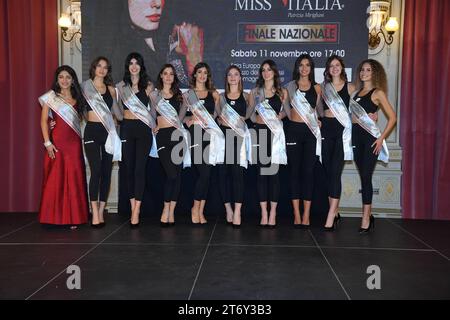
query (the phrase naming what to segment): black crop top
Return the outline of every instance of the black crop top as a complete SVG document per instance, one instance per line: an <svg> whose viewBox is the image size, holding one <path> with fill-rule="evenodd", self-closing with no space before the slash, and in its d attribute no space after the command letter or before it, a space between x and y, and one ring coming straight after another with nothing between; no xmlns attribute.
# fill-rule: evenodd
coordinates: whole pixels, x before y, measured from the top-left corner
<svg viewBox="0 0 450 320"><path fill-rule="evenodd" d="M312 108L314 108L316 107L317 99L317 93L314 87L315 86L311 84L310 88L306 91L301 90L299 91L305 94L305 97L307 101L308 101Z"/></svg>
<svg viewBox="0 0 450 320"><path fill-rule="evenodd" d="M371 90L365 95L361 97L359 94L362 89L359 91L357 95L355 95L354 100L360 104L364 109L367 113L373 113L377 112L378 108L378 106L372 101L371 97L376 88L374 88Z"/></svg>
<svg viewBox="0 0 450 320"><path fill-rule="evenodd" d="M350 96L348 92L348 82L346 82L341 90L337 92L338 94L342 99L347 109L349 108ZM329 108L327 104L325 102L324 104L324 110L328 110Z"/></svg>
<svg viewBox="0 0 450 320"><path fill-rule="evenodd" d="M147 107L147 106L149 102L149 98L147 94L146 90L141 90L136 93L135 93L139 100ZM124 106L124 110L128 110L128 108L124 103L123 108Z"/></svg>
<svg viewBox="0 0 450 320"><path fill-rule="evenodd" d="M111 110L113 103L113 99L110 93L108 87L105 93L106 94L101 94L102 97L104 101L107 105L109 109L110 110ZM88 103L87 106L87 111L92 111L92 109Z"/></svg>
<svg viewBox="0 0 450 320"><path fill-rule="evenodd" d="M199 98L200 101L204 101L204 106L208 112L212 115L214 114L215 108L215 101L212 93L210 92L208 92L208 94L205 98L201 99ZM187 111L186 114L186 116L192 116L192 115L191 111Z"/></svg>
<svg viewBox="0 0 450 320"><path fill-rule="evenodd" d="M175 96L174 94L170 99L164 99L167 101L174 107L177 112L177 114L180 110L180 104L181 106L180 100L178 100ZM161 115L157 110L157 114L158 116Z"/></svg>
<svg viewBox="0 0 450 320"><path fill-rule="evenodd" d="M271 97L266 99L271 107L272 107L277 114L278 114L281 112L282 106L282 102L280 97L276 94L275 94ZM257 110L256 113L257 114L258 114Z"/></svg>
<svg viewBox="0 0 450 320"><path fill-rule="evenodd" d="M227 103L241 116L244 117L246 116L247 103L242 93L241 94L238 99L234 100L227 97L226 98Z"/></svg>

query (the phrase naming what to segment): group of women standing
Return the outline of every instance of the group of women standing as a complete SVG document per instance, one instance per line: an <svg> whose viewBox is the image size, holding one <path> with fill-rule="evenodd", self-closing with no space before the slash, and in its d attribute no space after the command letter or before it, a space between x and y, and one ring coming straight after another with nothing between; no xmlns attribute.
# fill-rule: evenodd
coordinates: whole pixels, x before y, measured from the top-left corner
<svg viewBox="0 0 450 320"><path fill-rule="evenodd" d="M121 159L126 173L131 210L130 228L139 226L140 209L145 186L145 166L150 153L157 153L166 174L164 189L164 205L160 220L163 227L175 225L174 213L181 186L181 174L183 167L192 166L197 176L191 213L192 224L207 224L204 212L212 167L217 165L220 180L219 188L226 212L226 221L237 228L241 225L241 210L244 198L244 173L249 163L257 165L257 190L261 211L260 226L275 228L280 189L279 165L288 165L291 196L295 226L305 228L310 225L310 212L314 183L314 165L321 160L326 175L329 204L329 212L323 228L328 231L334 231L340 219L338 211L341 188L341 177L344 161L354 159L361 177L363 210L360 232L368 232L375 224L371 214L372 190L372 176L377 160L387 161L388 155L385 139L396 123L395 112L386 97L387 88L385 70L377 61L369 59L358 65L356 84L348 83L343 60L336 55L327 59L323 84L316 84L314 77L314 62L310 56L302 55L295 62L292 81L283 89L275 61L266 60L261 65L256 86L248 95L243 89L241 70L233 64L226 69L224 91L221 95L214 87L210 68L204 61L196 65L190 79L191 88L182 94L174 67L168 63L161 68L154 85L149 80L142 56L132 52L126 59L123 80L114 87L111 78L111 66L105 57L95 58L90 69L90 79L79 85L74 70L67 66L59 67L55 74L55 82L51 90L39 99L42 106L41 126L48 155L45 160L45 174L39 220L43 223L76 225L87 222L88 210L84 178L84 164L81 145L80 121L83 113L87 121L84 137L84 148L91 172L89 187L92 215L91 225L96 228L104 226L104 212L109 188L112 162ZM376 124L379 107L387 114L388 122L382 133ZM50 114L57 125L51 130L47 127ZM120 138L116 130L116 121L121 121Z"/></svg>

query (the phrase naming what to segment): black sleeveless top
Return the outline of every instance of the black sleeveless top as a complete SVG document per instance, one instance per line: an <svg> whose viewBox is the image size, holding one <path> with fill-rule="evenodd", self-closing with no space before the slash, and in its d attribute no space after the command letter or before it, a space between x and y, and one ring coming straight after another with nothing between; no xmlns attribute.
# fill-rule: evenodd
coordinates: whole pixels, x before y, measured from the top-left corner
<svg viewBox="0 0 450 320"><path fill-rule="evenodd" d="M105 94L101 94L102 97L104 101L107 105L109 109L110 110L111 110L113 103L113 99L108 88L107 87ZM90 105L88 103L86 109L88 111L92 111L92 109Z"/></svg>
<svg viewBox="0 0 450 320"><path fill-rule="evenodd" d="M274 110L278 115L281 111L282 107L282 102L280 97L276 94L273 95L273 96L269 98L265 98L269 104ZM257 114L258 114L257 110L256 113Z"/></svg>
<svg viewBox="0 0 450 320"><path fill-rule="evenodd" d="M364 109L367 113L373 113L377 112L378 108L378 106L372 101L371 97L376 88L374 88L371 90L365 95L361 97L359 95L362 89L358 91L358 95L355 95L354 100L360 104Z"/></svg>
<svg viewBox="0 0 450 320"><path fill-rule="evenodd" d="M140 90L136 93L135 93L139 100L147 107L147 106L149 102L149 98L146 92L146 90ZM124 103L123 108L124 106L124 110L128 110L128 108Z"/></svg>
<svg viewBox="0 0 450 320"><path fill-rule="evenodd" d="M240 116L245 117L246 115L247 103L243 95L243 93L241 93L237 100L229 99L227 96L226 99L227 102Z"/></svg>
<svg viewBox="0 0 450 320"><path fill-rule="evenodd" d="M341 90L337 92L338 94L342 99L347 109L349 108L350 98L350 96L348 92L348 82L346 82ZM327 104L325 102L324 104L324 110L328 110L329 108Z"/></svg>
<svg viewBox="0 0 450 320"><path fill-rule="evenodd" d="M180 100L177 99L175 95L174 95L169 99L164 99L167 101L174 107L177 113L180 111L180 104L181 106ZM161 115L157 110L157 114L158 116Z"/></svg>
<svg viewBox="0 0 450 320"><path fill-rule="evenodd" d="M201 99L199 98L200 101L204 101L204 106L208 112L212 115L214 114L215 108L215 101L212 93L210 92L208 92L208 94L205 98ZM192 116L192 112L191 111L187 111L186 114L186 116Z"/></svg>
<svg viewBox="0 0 450 320"><path fill-rule="evenodd" d="M305 97L307 101L308 101L312 108L314 108L316 107L317 99L317 93L314 87L315 86L311 84L310 88L306 91L299 89L300 91L301 92L305 94Z"/></svg>

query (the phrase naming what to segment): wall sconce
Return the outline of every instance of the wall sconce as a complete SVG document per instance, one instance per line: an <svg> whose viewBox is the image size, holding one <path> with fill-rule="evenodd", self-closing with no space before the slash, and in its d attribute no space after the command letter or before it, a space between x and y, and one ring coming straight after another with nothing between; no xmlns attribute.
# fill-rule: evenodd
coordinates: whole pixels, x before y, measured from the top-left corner
<svg viewBox="0 0 450 320"><path fill-rule="evenodd" d="M71 1L65 11L62 10L61 16L58 21L58 24L61 29L61 37L63 41L67 42L71 42L75 39L75 44L81 52L81 38L82 34L81 29L81 7L79 1Z"/></svg>
<svg viewBox="0 0 450 320"><path fill-rule="evenodd" d="M399 29L399 25L396 17L390 17L390 8L391 4L390 1L371 1L369 9L369 16L367 21L367 25L369 30L369 37L368 42L369 50L370 54L377 54L384 48L385 44L391 45L393 41L393 34Z"/></svg>

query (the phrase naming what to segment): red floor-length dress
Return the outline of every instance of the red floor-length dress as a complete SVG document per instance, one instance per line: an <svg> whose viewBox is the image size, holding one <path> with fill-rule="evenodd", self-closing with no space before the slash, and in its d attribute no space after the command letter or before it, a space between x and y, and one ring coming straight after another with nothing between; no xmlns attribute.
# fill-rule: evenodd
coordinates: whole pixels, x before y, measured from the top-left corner
<svg viewBox="0 0 450 320"><path fill-rule="evenodd" d="M63 119L53 112L54 119L57 123L51 133L53 143L58 151L55 159L50 159L46 151L44 162L44 176L39 216L40 223L62 225L75 225L87 223L88 219L88 204L86 188L86 174L81 139L78 135Z"/></svg>

